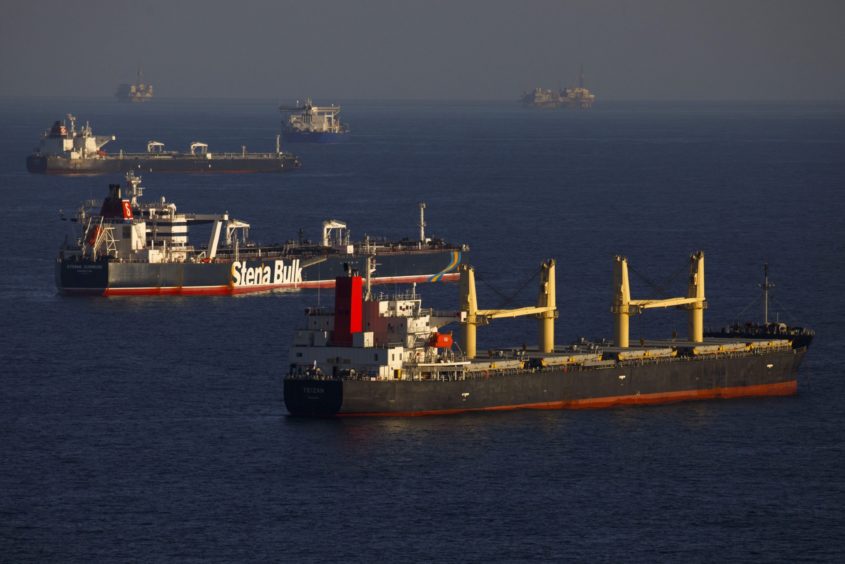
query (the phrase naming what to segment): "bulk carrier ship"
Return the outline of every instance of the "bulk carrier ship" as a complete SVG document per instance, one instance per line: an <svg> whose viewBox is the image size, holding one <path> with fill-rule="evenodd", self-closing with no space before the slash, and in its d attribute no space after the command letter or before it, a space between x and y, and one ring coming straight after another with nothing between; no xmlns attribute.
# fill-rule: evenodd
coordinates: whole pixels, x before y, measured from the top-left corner
<svg viewBox="0 0 845 564"><path fill-rule="evenodd" d="M248 240L249 224L224 214L197 214L177 211L176 205L162 198L154 203L142 203L143 190L138 177L129 172L125 186L111 184L105 201L87 201L70 221L76 224L74 237L66 240L57 257L55 275L59 293L112 296L129 295L226 295L264 292L272 290L333 287L336 277L348 267L362 269L367 257L377 257L375 283L455 281L459 276L457 270L469 251L467 245L455 245L425 235L424 204L420 204L419 240L382 241L368 237L359 242L351 241L346 223L336 220L323 221L321 240L316 244L301 238L283 244L263 246ZM207 226L207 244L193 244L188 232L201 225Z"/></svg>
<svg viewBox="0 0 845 564"><path fill-rule="evenodd" d="M563 347L554 344L554 323L557 316L554 260L542 264L538 305L515 309L479 310L472 267L461 266L461 303L459 311L440 312L423 308L417 292L377 299L359 275L337 278L334 309L313 308L306 311L307 327L295 332L284 389L284 401L289 412L296 416L407 416L518 409L600 408L628 404L636 405L717 398L790 395L797 393L797 372L807 347L793 348L788 339L707 339L703 337L704 283L704 256L701 252L691 256L688 297L653 300L631 300L626 258L615 258L613 307L616 340L612 344L583 342ZM540 333L539 346L476 353L476 329L496 319L528 315L538 318ZM688 311L690 332L687 340L640 341L639 346L629 346L629 317L656 307L677 307ZM463 327L460 346L441 328L454 322Z"/></svg>
<svg viewBox="0 0 845 564"><path fill-rule="evenodd" d="M292 154L281 151L279 139L277 135L275 152L261 153L247 152L245 145L239 153L215 153L208 151L208 144L197 141L190 144L189 152L167 151L163 142L153 140L148 141L146 153L131 153L121 150L116 154L109 154L103 149L106 144L115 140L115 136L95 136L89 123L77 130L75 116L67 114L67 122L56 121L50 129L44 133L38 146L26 160L27 170L31 173L54 174L60 175L83 174L125 173L131 171L142 173L228 173L283 172L294 170L301 165L299 159Z"/></svg>

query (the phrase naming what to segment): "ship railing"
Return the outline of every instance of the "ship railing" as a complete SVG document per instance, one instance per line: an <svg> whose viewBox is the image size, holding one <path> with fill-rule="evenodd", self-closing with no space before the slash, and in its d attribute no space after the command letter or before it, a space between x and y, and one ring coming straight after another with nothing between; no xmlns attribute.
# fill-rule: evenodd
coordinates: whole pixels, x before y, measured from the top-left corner
<svg viewBox="0 0 845 564"><path fill-rule="evenodd" d="M319 307L313 306L305 308L306 315L321 316L334 315L334 309L327 307Z"/></svg>
<svg viewBox="0 0 845 564"><path fill-rule="evenodd" d="M164 160L179 156L192 157L198 157L189 153L182 153L178 151L168 151L161 153L135 152L126 152L121 149L116 156L120 159L159 159ZM212 152L207 154L212 157L202 156L203 160L209 158L212 160L218 158L242 158L246 156L253 158L276 159L281 155L285 155L287 153L263 152L256 153L252 152Z"/></svg>
<svg viewBox="0 0 845 564"><path fill-rule="evenodd" d="M279 153L271 152L264 153L240 152L222 152L224 153L214 152L211 157L212 160L219 157L224 158L243 158L247 156L251 158L258 158L275 159L279 157Z"/></svg>

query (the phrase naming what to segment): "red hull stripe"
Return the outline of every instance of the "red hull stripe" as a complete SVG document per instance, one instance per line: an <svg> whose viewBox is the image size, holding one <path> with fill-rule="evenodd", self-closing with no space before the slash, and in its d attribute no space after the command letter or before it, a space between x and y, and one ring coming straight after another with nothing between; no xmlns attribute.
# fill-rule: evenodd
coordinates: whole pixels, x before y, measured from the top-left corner
<svg viewBox="0 0 845 564"><path fill-rule="evenodd" d="M367 416L414 416L441 415L485 411L504 411L526 409L549 410L574 409L591 409L608 408L626 405L648 405L707 399L725 399L762 396L788 396L797 394L797 380L763 385L668 392L649 394L604 397L573 400L464 409L431 410L407 412L338 413L338 416L348 417Z"/></svg>
<svg viewBox="0 0 845 564"><path fill-rule="evenodd" d="M92 294L108 296L176 295L237 295L287 289L291 290L302 289L333 288L335 284L334 280L321 280L317 281L307 281L296 284L260 285L236 287L227 285L211 286L155 287L88 289L65 288L61 291L67 293ZM414 275L408 276L373 278L373 283L378 284L413 283L427 283L432 275ZM443 275L439 281L455 281L459 279L459 273Z"/></svg>

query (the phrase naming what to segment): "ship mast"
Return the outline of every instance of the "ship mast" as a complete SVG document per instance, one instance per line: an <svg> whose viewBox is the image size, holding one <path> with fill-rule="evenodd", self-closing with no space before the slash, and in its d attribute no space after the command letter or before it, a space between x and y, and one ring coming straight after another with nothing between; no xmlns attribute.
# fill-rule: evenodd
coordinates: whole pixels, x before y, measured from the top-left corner
<svg viewBox="0 0 845 564"><path fill-rule="evenodd" d="M372 255L368 255L366 259L365 266L366 271L365 274L365 292L364 301L372 301L372 285L371 276L375 269L375 257Z"/></svg>
<svg viewBox="0 0 845 564"><path fill-rule="evenodd" d="M768 281L768 264L764 262L764 278L763 283L759 285L763 292L764 325L768 325L768 291L776 286Z"/></svg>
<svg viewBox="0 0 845 564"><path fill-rule="evenodd" d="M424 211L426 207L425 202L419 202L420 217L419 224L419 241L421 247L426 241L425 234L425 230L426 224L424 218Z"/></svg>

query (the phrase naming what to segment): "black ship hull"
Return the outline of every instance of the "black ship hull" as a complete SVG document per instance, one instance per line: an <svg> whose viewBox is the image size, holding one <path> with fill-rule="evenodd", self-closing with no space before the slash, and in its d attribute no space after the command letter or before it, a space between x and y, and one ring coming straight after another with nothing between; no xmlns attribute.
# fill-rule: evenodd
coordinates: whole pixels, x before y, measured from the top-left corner
<svg viewBox="0 0 845 564"><path fill-rule="evenodd" d="M163 263L121 262L110 260L97 261L59 258L56 265L56 283L59 293L109 296L132 295L232 295L290 289L329 288L334 286L336 277L343 275L347 268L365 272L366 255L356 254L335 254L322 256L304 255L279 255L275 257L267 251L267 258L235 260L231 258L222 258L209 262L179 262ZM467 258L467 252L450 249L423 249L382 253L376 256L377 266L372 280L375 284L448 281L457 280L459 264Z"/></svg>
<svg viewBox="0 0 845 564"><path fill-rule="evenodd" d="M252 155L248 153L244 156L221 156L210 158L203 156L182 155L176 156L169 155L165 156L138 155L110 156L81 159L69 159L57 156L31 155L26 158L27 169L30 173L63 175L82 174L87 175L134 172L139 173L185 173L208 174L269 172L284 172L293 170L301 166L298 158L289 154L264 154Z"/></svg>
<svg viewBox="0 0 845 564"><path fill-rule="evenodd" d="M677 358L649 363L620 363L607 367L579 367L512 370L479 375L461 380L385 380L288 377L284 383L284 400L289 413L298 416L410 416L521 409L559 409L602 408L623 405L638 405L721 398L794 395L797 390L796 373L806 351L802 349L706 358Z"/></svg>
<svg viewBox="0 0 845 564"><path fill-rule="evenodd" d="M304 131L288 129L282 130L282 138L287 143L308 143L329 144L338 143L344 141L348 138L348 131L342 131L335 132L325 131Z"/></svg>

